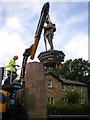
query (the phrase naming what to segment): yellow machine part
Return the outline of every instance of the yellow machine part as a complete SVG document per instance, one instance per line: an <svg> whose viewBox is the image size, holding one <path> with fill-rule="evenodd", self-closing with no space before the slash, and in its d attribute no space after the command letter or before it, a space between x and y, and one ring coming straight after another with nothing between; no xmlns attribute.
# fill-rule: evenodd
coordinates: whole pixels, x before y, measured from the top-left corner
<svg viewBox="0 0 90 120"><path fill-rule="evenodd" d="M31 53L31 58L33 61L35 53L39 42L39 38L37 37L36 36L35 40Z"/></svg>
<svg viewBox="0 0 90 120"><path fill-rule="evenodd" d="M0 112L4 112L2 113L6 112L7 107L8 103L4 102L5 103L1 102L0 103ZM6 98L7 96L8 98L9 94L7 91L1 90L0 91L1 92L5 95Z"/></svg>

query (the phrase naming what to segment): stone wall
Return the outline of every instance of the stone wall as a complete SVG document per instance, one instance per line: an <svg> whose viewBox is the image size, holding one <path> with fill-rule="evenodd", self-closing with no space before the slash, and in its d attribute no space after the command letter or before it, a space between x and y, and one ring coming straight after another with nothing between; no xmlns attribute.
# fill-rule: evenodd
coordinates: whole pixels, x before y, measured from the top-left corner
<svg viewBox="0 0 90 120"><path fill-rule="evenodd" d="M60 100L62 98L61 95L62 97L61 93L62 93L61 89L60 82L54 78L52 77L54 76L48 75L45 77L46 83L46 87L47 93L46 91L47 95L47 101L49 97L50 98L54 98L56 102L57 101ZM48 88L48 80L52 80L52 87L50 88Z"/></svg>
<svg viewBox="0 0 90 120"><path fill-rule="evenodd" d="M73 86L74 90L72 90L72 85L70 84L64 84L65 86L65 90L62 89L62 85L61 81L60 81L56 78L49 74L47 74L45 78L46 79L46 83L47 97L47 101L48 103L48 98L54 98L55 100L55 102L61 101L64 97L65 98L67 91L73 91L71 92L75 91L79 93L81 98L84 98L85 100L86 103L88 100L88 90L87 86L82 86L82 92L80 89L80 85L75 85ZM50 88L48 88L48 80L52 80L52 87Z"/></svg>

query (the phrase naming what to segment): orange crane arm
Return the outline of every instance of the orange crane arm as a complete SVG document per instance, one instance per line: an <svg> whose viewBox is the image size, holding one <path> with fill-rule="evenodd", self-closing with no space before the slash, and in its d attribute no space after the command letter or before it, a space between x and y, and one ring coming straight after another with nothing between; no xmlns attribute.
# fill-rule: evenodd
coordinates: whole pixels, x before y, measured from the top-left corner
<svg viewBox="0 0 90 120"><path fill-rule="evenodd" d="M37 37L36 36L35 40L32 50L30 59L32 59L33 61L36 51L39 41L39 38Z"/></svg>
<svg viewBox="0 0 90 120"><path fill-rule="evenodd" d="M40 17L36 31L35 36L35 40L31 53L31 57L29 58L33 60L37 49L37 48L40 38L42 31L45 21L47 14L48 16L49 10L49 2L48 2L44 4L42 9Z"/></svg>
<svg viewBox="0 0 90 120"><path fill-rule="evenodd" d="M37 49L37 47L39 43L40 38L42 31L45 21L47 14L48 16L49 8L49 2L48 2L44 4L42 9L39 21L37 27L35 35L35 39L34 44L32 44L29 48L25 49L25 51L23 55L23 59L21 72L20 76L20 80L21 82L23 78L24 81L24 77L26 68L26 64L29 56L31 57L29 58L33 60Z"/></svg>

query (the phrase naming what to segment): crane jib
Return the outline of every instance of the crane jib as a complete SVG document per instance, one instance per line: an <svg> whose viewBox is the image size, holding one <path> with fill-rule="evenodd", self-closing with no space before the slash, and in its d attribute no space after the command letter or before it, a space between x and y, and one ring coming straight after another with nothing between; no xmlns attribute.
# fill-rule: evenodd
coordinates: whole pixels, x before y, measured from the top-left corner
<svg viewBox="0 0 90 120"><path fill-rule="evenodd" d="M46 3L45 3L42 9L39 21L37 27L35 35L35 39L34 44L32 50L30 59L32 59L33 61L35 53L39 42L42 31L45 21L47 14L48 16L49 8L49 2L48 2Z"/></svg>
<svg viewBox="0 0 90 120"><path fill-rule="evenodd" d="M39 39L43 28L43 27L45 20L46 17L49 11L49 3L48 2L44 4L42 9L39 21L37 27L35 35L35 37L39 37Z"/></svg>

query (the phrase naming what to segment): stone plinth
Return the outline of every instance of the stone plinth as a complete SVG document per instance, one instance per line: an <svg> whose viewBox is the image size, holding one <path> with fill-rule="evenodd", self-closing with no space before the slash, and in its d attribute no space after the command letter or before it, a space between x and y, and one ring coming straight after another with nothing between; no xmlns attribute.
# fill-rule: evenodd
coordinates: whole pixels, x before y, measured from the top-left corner
<svg viewBox="0 0 90 120"><path fill-rule="evenodd" d="M32 62L31 64L31 62L27 64L26 69L26 81L25 85L26 91L25 89L26 93L26 103L28 118L28 120L30 119L30 120L34 118L37 119L35 118L40 118L47 119L47 114L46 95L45 79L45 75L43 67L43 64L41 63L36 62Z"/></svg>
<svg viewBox="0 0 90 120"><path fill-rule="evenodd" d="M59 61L60 63L64 61L65 54L61 51L57 50L48 50L50 51L41 52L38 57L41 63L42 62L43 63L45 67L51 67L55 66Z"/></svg>

